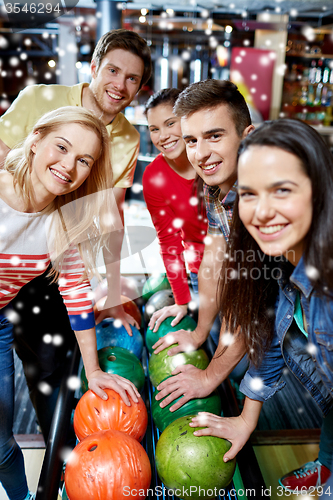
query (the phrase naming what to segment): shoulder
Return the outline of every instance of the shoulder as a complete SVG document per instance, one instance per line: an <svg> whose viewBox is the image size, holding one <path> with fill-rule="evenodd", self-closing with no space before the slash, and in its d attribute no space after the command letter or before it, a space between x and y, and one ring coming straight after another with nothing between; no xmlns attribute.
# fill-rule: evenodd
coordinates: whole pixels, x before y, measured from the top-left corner
<svg viewBox="0 0 333 500"><path fill-rule="evenodd" d="M139 133L134 126L126 118L123 113L119 113L115 119L114 123L107 126L108 131L124 138L128 141L138 141L140 137Z"/></svg>
<svg viewBox="0 0 333 500"><path fill-rule="evenodd" d="M162 154L160 153L145 169L143 175L143 180L144 182L151 181L155 182L158 178L162 176L165 177L166 172L165 172L167 164L164 159Z"/></svg>

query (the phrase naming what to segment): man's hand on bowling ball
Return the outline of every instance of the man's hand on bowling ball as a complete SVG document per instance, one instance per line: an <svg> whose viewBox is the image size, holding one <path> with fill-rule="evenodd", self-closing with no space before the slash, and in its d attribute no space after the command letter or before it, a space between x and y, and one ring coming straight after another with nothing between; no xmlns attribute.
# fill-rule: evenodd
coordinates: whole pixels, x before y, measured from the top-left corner
<svg viewBox="0 0 333 500"><path fill-rule="evenodd" d="M223 460L226 462L234 458L247 442L253 430L249 425L242 415L235 417L222 417L206 412L199 412L197 416L193 417L191 422L188 424L192 427L205 427L202 429L198 430L193 433L196 436L213 436L226 439L231 442L232 446L225 454Z"/></svg>
<svg viewBox="0 0 333 500"><path fill-rule="evenodd" d="M136 404L141 396L136 387L132 382L125 378L115 374L110 374L103 372L100 368L91 373L89 377L89 388L98 396L102 399L107 400L108 398L107 394L103 389L109 388L113 390L119 394L127 406L131 406L131 402L130 397Z"/></svg>
<svg viewBox="0 0 333 500"><path fill-rule="evenodd" d="M172 373L172 376L162 382L157 386L157 390L160 391L156 396L156 400L164 400L159 404L163 408L178 398L182 398L170 407L170 411L175 411L191 399L200 398L208 396L214 389L207 380L206 371L195 367L190 364L178 366Z"/></svg>
<svg viewBox="0 0 333 500"><path fill-rule="evenodd" d="M161 324L167 317L174 316L174 320L171 322L171 326L176 326L187 313L187 304L181 305L175 304L170 306L166 306L161 309L157 311L152 315L150 320L148 326L153 332L157 332Z"/></svg>
<svg viewBox="0 0 333 500"><path fill-rule="evenodd" d="M198 335L196 331L179 330L179 331L170 333L162 337L152 346L154 350L154 354L157 354L166 348L173 344L179 344L168 351L168 355L171 356L176 354L180 352L188 352L197 350L201 346L203 342L201 338Z"/></svg>

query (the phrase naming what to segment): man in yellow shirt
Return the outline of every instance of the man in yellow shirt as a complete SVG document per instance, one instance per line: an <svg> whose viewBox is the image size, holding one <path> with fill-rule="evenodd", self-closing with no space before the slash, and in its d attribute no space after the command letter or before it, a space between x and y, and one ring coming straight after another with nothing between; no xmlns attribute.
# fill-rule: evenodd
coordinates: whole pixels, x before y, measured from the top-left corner
<svg viewBox="0 0 333 500"><path fill-rule="evenodd" d="M139 90L149 80L151 73L151 54L146 42L137 33L123 29L109 31L98 41L92 57L91 68L92 81L89 85L84 83L72 86L50 85L32 85L23 90L0 120L0 166L11 149L24 140L40 117L47 112L65 106L81 106L90 110L103 121L110 136L111 160L114 183L114 193L121 218L123 218L123 205L126 189L132 185L139 148L139 134L121 112L129 105ZM14 307L19 315L19 320L15 325L15 341L16 349L23 362L30 393L45 440L47 439L62 373L65 354L73 339L66 312L60 314L64 307L56 286L50 286L44 275L35 280L18 295ZM120 298L120 278L119 265L113 264L120 261L120 253L123 235L121 231L112 234L112 252L107 263L107 269L112 268L107 305L109 314L120 319L127 330L130 331L129 323L134 321L123 311Z"/></svg>

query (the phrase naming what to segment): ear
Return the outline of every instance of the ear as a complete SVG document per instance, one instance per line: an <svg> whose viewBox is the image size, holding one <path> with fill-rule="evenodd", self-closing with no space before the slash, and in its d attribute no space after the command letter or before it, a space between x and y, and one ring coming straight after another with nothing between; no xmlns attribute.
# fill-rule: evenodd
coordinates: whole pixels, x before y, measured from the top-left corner
<svg viewBox="0 0 333 500"><path fill-rule="evenodd" d="M91 71L92 78L96 78L98 70L97 72L97 69L96 62L93 60L92 59L90 67Z"/></svg>
<svg viewBox="0 0 333 500"><path fill-rule="evenodd" d="M36 154L37 146L37 144L40 139L40 133L41 132L37 131L35 132L34 133L35 137L36 135L36 139L33 144L32 144L30 148L33 153Z"/></svg>
<svg viewBox="0 0 333 500"><path fill-rule="evenodd" d="M242 140L243 139L250 133L254 130L255 130L254 124L253 126L252 124L250 125L244 129L242 136Z"/></svg>

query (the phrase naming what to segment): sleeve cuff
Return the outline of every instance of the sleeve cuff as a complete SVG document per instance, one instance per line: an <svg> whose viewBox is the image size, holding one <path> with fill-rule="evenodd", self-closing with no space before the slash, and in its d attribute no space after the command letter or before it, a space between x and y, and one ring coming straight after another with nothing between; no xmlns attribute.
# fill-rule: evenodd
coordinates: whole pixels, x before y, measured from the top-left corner
<svg viewBox="0 0 333 500"><path fill-rule="evenodd" d="M261 377L256 377L254 378L247 372L242 380L239 388L242 393L249 398L255 400L263 402L271 398L277 392L283 388L286 384L283 382L278 383L272 387L266 386L263 383Z"/></svg>
<svg viewBox="0 0 333 500"><path fill-rule="evenodd" d="M69 315L69 318L71 326L74 331L80 331L89 329L95 327L95 323L94 312L92 311L93 312L78 314L80 315Z"/></svg>

